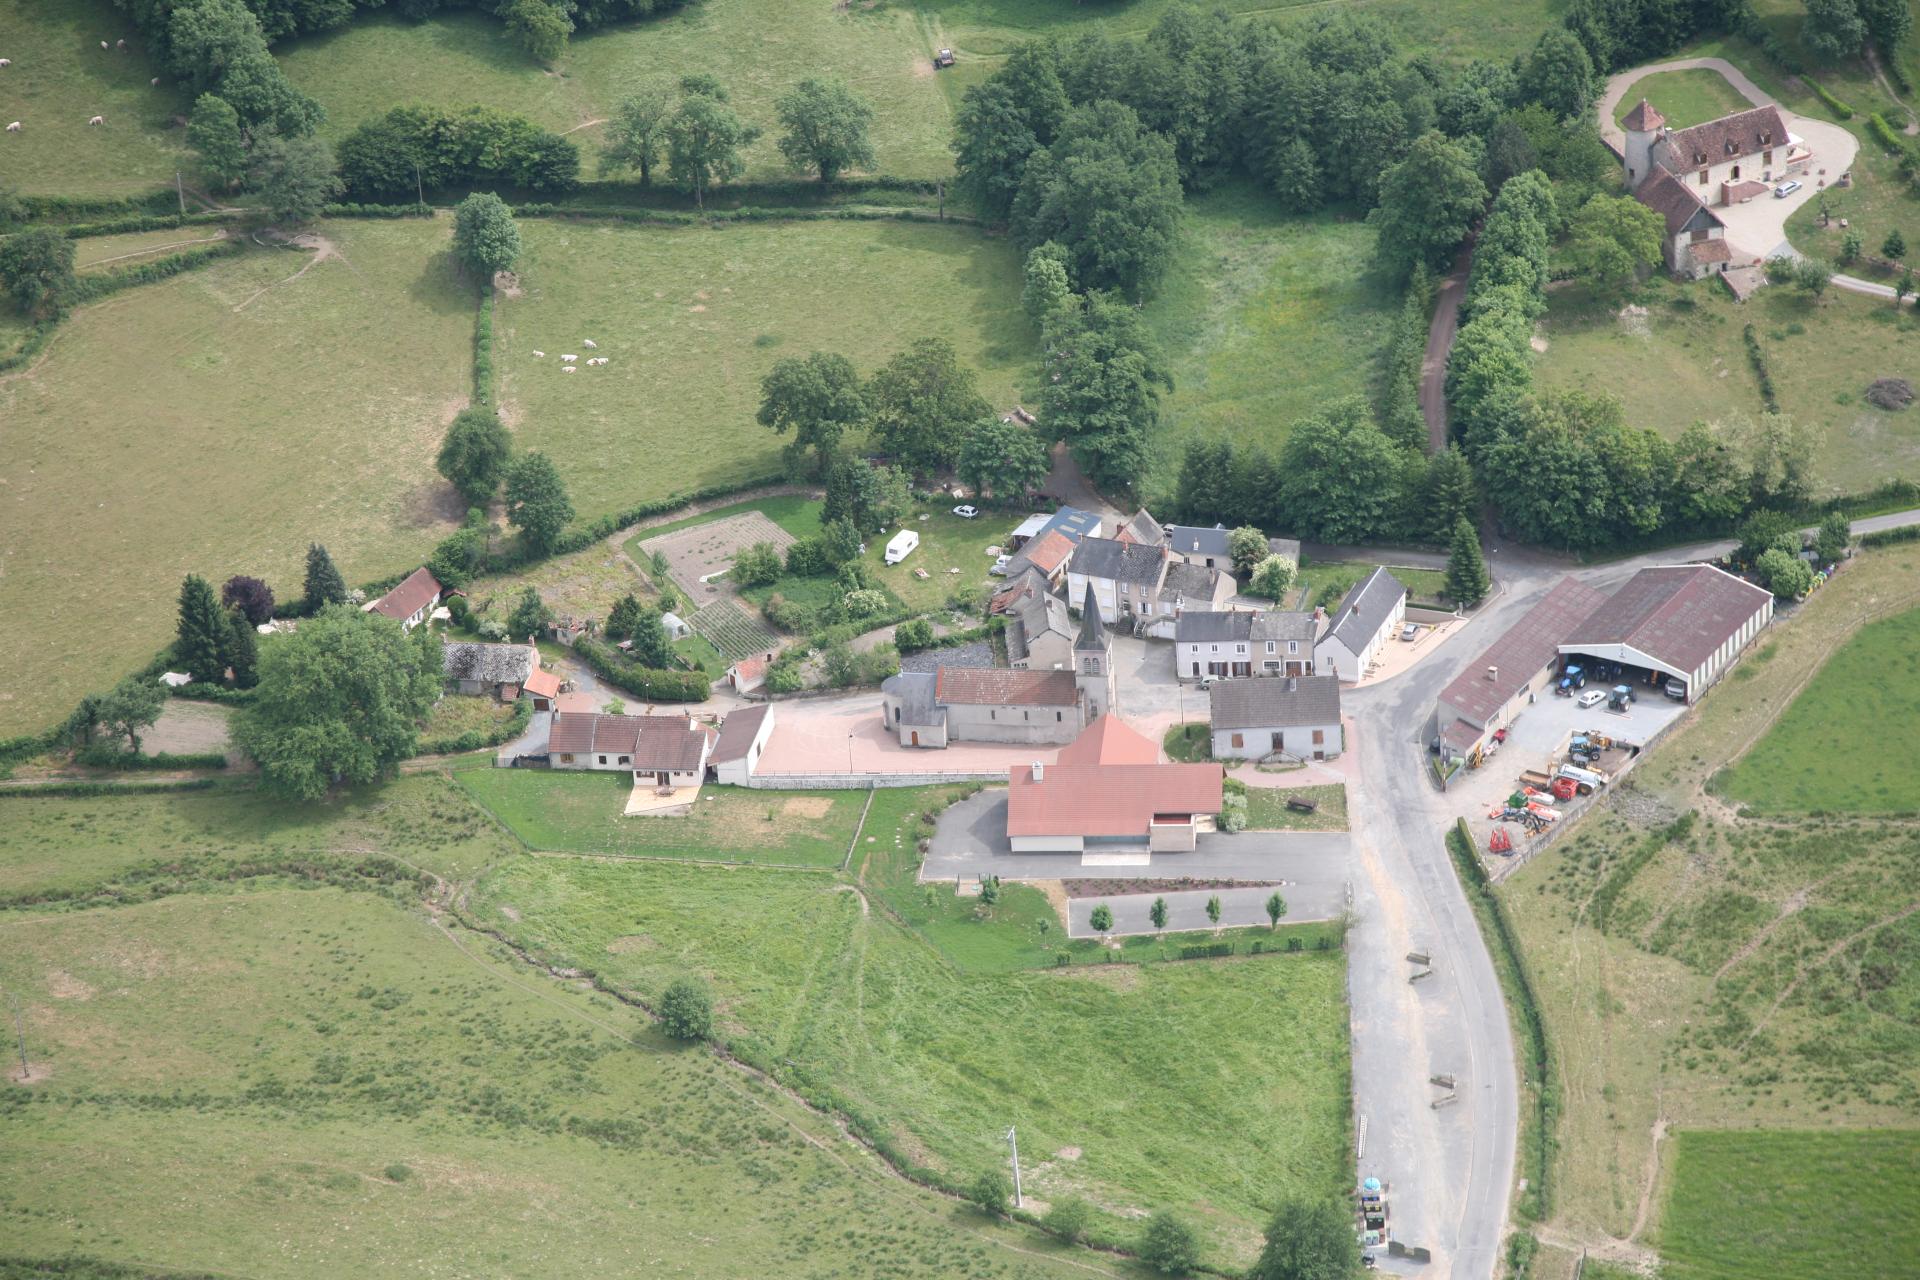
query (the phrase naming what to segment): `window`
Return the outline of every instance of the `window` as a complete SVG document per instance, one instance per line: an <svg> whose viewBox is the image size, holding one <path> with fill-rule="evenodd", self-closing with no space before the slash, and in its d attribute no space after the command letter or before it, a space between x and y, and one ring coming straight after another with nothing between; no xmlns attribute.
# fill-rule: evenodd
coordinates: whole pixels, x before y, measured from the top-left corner
<svg viewBox="0 0 1920 1280"><path fill-rule="evenodd" d="M1709 232L1705 229L1697 229L1691 232L1690 238L1692 243L1700 243L1708 240Z"/></svg>
<svg viewBox="0 0 1920 1280"><path fill-rule="evenodd" d="M1056 711L1056 722L1063 722L1063 712Z"/></svg>
<svg viewBox="0 0 1920 1280"><path fill-rule="evenodd" d="M1312 730L1312 744L1316 746L1324 745L1324 730L1318 729Z"/></svg>
<svg viewBox="0 0 1920 1280"><path fill-rule="evenodd" d="M564 753L561 757L562 764L563 763L569 764L574 763L574 755L570 753Z"/></svg>
<svg viewBox="0 0 1920 1280"><path fill-rule="evenodd" d="M1773 151L1770 149L1763 151L1762 159L1763 165L1771 166L1773 162Z"/></svg>
<svg viewBox="0 0 1920 1280"><path fill-rule="evenodd" d="M1276 642L1270 640L1266 642L1266 652L1272 654L1276 652Z"/></svg>
<svg viewBox="0 0 1920 1280"><path fill-rule="evenodd" d="M1297 654L1298 650L1298 641L1289 641L1287 651L1290 655Z"/></svg>
<svg viewBox="0 0 1920 1280"><path fill-rule="evenodd" d="M991 709L989 710L990 720L997 720L997 710Z"/></svg>
<svg viewBox="0 0 1920 1280"><path fill-rule="evenodd" d="M626 766L631 764L630 756L624 755L619 756L619 764Z"/></svg>
<svg viewBox="0 0 1920 1280"><path fill-rule="evenodd" d="M605 754L598 757L598 764L604 765L608 763L608 758Z"/></svg>
<svg viewBox="0 0 1920 1280"><path fill-rule="evenodd" d="M1239 644L1235 646L1235 654L1245 654L1247 651L1247 646L1243 644Z"/></svg>
<svg viewBox="0 0 1920 1280"><path fill-rule="evenodd" d="M898 705L893 708L893 720L896 725L901 722L902 710Z"/></svg>
<svg viewBox="0 0 1920 1280"><path fill-rule="evenodd" d="M1023 722L1030 721L1030 712L1023 710L1022 714Z"/></svg>
<svg viewBox="0 0 1920 1280"><path fill-rule="evenodd" d="M1231 746L1235 748L1244 748L1244 735L1237 732L1231 735Z"/></svg>
<svg viewBox="0 0 1920 1280"><path fill-rule="evenodd" d="M1264 663L1264 669L1270 672L1278 672L1281 664L1276 660L1271 660Z"/></svg>
<svg viewBox="0 0 1920 1280"><path fill-rule="evenodd" d="M1709 182L1709 169L1704 167L1698 171L1697 180L1699 186L1706 186Z"/></svg>
<svg viewBox="0 0 1920 1280"><path fill-rule="evenodd" d="M1732 167L1731 174L1732 179L1738 180L1741 176L1741 167L1737 164Z"/></svg>
<svg viewBox="0 0 1920 1280"><path fill-rule="evenodd" d="M1210 652L1215 653L1219 653L1219 646L1215 644L1210 646Z"/></svg>

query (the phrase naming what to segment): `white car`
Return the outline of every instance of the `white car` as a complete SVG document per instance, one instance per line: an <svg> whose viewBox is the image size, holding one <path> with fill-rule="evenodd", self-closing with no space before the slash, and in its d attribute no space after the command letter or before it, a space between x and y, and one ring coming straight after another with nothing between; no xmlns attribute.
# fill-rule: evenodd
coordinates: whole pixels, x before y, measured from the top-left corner
<svg viewBox="0 0 1920 1280"><path fill-rule="evenodd" d="M1776 186L1773 193L1776 198L1787 198L1801 189L1803 184L1796 180L1789 180Z"/></svg>
<svg viewBox="0 0 1920 1280"><path fill-rule="evenodd" d="M1581 693L1575 702L1580 709L1589 709L1598 706L1606 700L1607 694L1601 690L1593 689Z"/></svg>
<svg viewBox="0 0 1920 1280"><path fill-rule="evenodd" d="M953 507L953 514L965 519L974 519L978 514L978 507L969 504Z"/></svg>

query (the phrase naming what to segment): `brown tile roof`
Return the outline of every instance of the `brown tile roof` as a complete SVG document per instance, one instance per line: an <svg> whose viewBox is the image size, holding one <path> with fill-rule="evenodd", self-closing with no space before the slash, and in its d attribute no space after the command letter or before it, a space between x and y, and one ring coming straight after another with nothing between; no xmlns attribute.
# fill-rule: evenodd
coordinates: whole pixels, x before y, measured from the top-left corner
<svg viewBox="0 0 1920 1280"><path fill-rule="evenodd" d="M1148 837L1151 820L1158 814L1183 820L1190 815L1217 813L1221 807L1224 771L1219 764L1160 764L1058 765L1044 766L1041 780L1035 781L1031 765L1010 769L1007 832L1010 837L1027 836Z"/></svg>
<svg viewBox="0 0 1920 1280"><path fill-rule="evenodd" d="M1056 572L1073 553L1075 544L1062 532L1056 529L1048 531L1033 541L1020 552L1028 562L1048 574Z"/></svg>
<svg viewBox="0 0 1920 1280"><path fill-rule="evenodd" d="M1644 96L1622 121L1623 128L1630 131L1654 131L1666 123L1664 118Z"/></svg>
<svg viewBox="0 0 1920 1280"><path fill-rule="evenodd" d="M698 768L707 739L704 729L691 726L686 716L636 716L559 710L554 716L549 738L549 754L587 754L629 757L631 768L647 770L691 771Z"/></svg>
<svg viewBox="0 0 1920 1280"><path fill-rule="evenodd" d="M712 740L706 727L691 724L686 717L633 717L646 722L640 731L633 755L633 768L642 771L694 772L701 768Z"/></svg>
<svg viewBox="0 0 1920 1280"><path fill-rule="evenodd" d="M1070 744L1060 750L1056 758L1056 765L1098 765L1153 764L1159 761L1159 748L1148 739L1112 714L1099 717Z"/></svg>
<svg viewBox="0 0 1920 1280"><path fill-rule="evenodd" d="M1445 688L1439 700L1462 719L1483 728L1495 714L1557 656L1559 647L1570 631L1607 598L1603 594L1570 577L1563 578ZM1496 668L1494 678L1488 676L1489 668Z"/></svg>
<svg viewBox="0 0 1920 1280"><path fill-rule="evenodd" d="M612 752L631 755L640 731L637 717L613 716L591 712L583 713L561 711L554 714L549 737L549 751L553 754L585 754L597 752Z"/></svg>
<svg viewBox="0 0 1920 1280"><path fill-rule="evenodd" d="M1077 687L1074 673L1066 671L1032 671L941 667L937 670L934 699L937 704L1006 706L1013 705L1049 706L1071 706L1077 701Z"/></svg>
<svg viewBox="0 0 1920 1280"><path fill-rule="evenodd" d="M1667 170L1658 168L1635 190L1635 198L1664 217L1668 238L1680 233L1692 219L1703 212L1715 224L1724 225L1721 219L1700 201L1689 186Z"/></svg>
<svg viewBox="0 0 1920 1280"><path fill-rule="evenodd" d="M1636 573L1614 595L1593 610L1561 640L1561 647L1571 649L1617 644L1625 645L1677 670L1690 673L1699 667L1772 599L1768 591L1707 565L1652 567Z"/></svg>
<svg viewBox="0 0 1920 1280"><path fill-rule="evenodd" d="M1713 239L1688 246L1689 254L1695 263L1708 264L1719 262L1727 262L1731 260L1731 248L1724 239Z"/></svg>
<svg viewBox="0 0 1920 1280"><path fill-rule="evenodd" d="M765 658L745 658L734 663L732 669L736 690L746 691L759 686L763 683L766 671L769 664Z"/></svg>
<svg viewBox="0 0 1920 1280"><path fill-rule="evenodd" d="M1755 180L1745 180L1728 185L1726 192L1726 203L1738 203L1765 193L1770 189L1766 183Z"/></svg>
<svg viewBox="0 0 1920 1280"><path fill-rule="evenodd" d="M1711 164L1773 148L1786 148L1789 140L1789 130L1777 106L1769 105L1751 109L1667 134L1664 140L1666 154L1681 166Z"/></svg>
<svg viewBox="0 0 1920 1280"><path fill-rule="evenodd" d="M717 763L744 758L763 723L771 712L771 704L762 704L729 713L723 722L718 743L711 758Z"/></svg>
<svg viewBox="0 0 1920 1280"><path fill-rule="evenodd" d="M369 610L403 622L429 603L442 592L442 587L426 568L422 567L416 570L400 583L369 606Z"/></svg>

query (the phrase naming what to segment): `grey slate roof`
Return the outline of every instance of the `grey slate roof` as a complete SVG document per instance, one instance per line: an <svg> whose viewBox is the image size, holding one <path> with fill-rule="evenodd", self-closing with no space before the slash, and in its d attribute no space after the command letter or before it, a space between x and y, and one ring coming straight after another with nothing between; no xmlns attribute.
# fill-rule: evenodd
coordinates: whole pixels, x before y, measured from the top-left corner
<svg viewBox="0 0 1920 1280"><path fill-rule="evenodd" d="M1175 643L1201 643L1244 642L1250 638L1256 614L1250 611L1183 611L1175 621Z"/></svg>
<svg viewBox="0 0 1920 1280"><path fill-rule="evenodd" d="M902 723L919 726L933 726L944 724L946 716L945 709L937 705L935 695L936 673L903 672L887 678L882 684L882 694L900 698Z"/></svg>
<svg viewBox="0 0 1920 1280"><path fill-rule="evenodd" d="M1029 655L1033 641L1050 632L1071 639L1076 635L1065 601L1049 593L1042 592L1019 601L1007 610L1009 622L1005 635L1010 661L1023 661Z"/></svg>
<svg viewBox="0 0 1920 1280"><path fill-rule="evenodd" d="M1334 725L1339 723L1341 713L1339 684L1336 676L1276 677L1221 681L1210 689L1210 717L1213 729L1239 730Z"/></svg>
<svg viewBox="0 0 1920 1280"><path fill-rule="evenodd" d="M1123 583L1150 585L1159 583L1162 571L1164 551L1161 547L1127 543L1105 538L1087 537L1081 539L1075 550L1069 571L1084 576Z"/></svg>
<svg viewBox="0 0 1920 1280"><path fill-rule="evenodd" d="M1101 523L1099 514L1070 507L1061 507L1034 536L1036 538L1048 531L1057 530L1075 542L1089 536L1097 536Z"/></svg>
<svg viewBox="0 0 1920 1280"><path fill-rule="evenodd" d="M1091 582L1088 582L1083 603L1081 629L1074 646L1075 651L1105 652L1109 645Z"/></svg>
<svg viewBox="0 0 1920 1280"><path fill-rule="evenodd" d="M1207 556L1226 558L1230 555L1228 543L1230 530L1220 524L1210 528L1176 525L1170 525L1166 527L1167 545L1177 554Z"/></svg>
<svg viewBox="0 0 1920 1280"><path fill-rule="evenodd" d="M1343 600L1327 632L1327 639L1338 639L1350 652L1358 654L1369 640L1386 622L1396 605L1406 594L1406 588L1383 567L1379 567L1351 589Z"/></svg>
<svg viewBox="0 0 1920 1280"><path fill-rule="evenodd" d="M1297 611L1262 611L1256 615L1250 638L1256 641L1295 641L1311 644L1316 636L1317 623L1313 613Z"/></svg>
<svg viewBox="0 0 1920 1280"><path fill-rule="evenodd" d="M1183 600L1202 600L1212 603L1221 570L1175 560L1168 565L1162 585L1163 598L1170 593Z"/></svg>
<svg viewBox="0 0 1920 1280"><path fill-rule="evenodd" d="M533 671L533 649L527 644L490 643L449 641L443 644L443 672L448 680L468 680L494 684L507 683L523 683Z"/></svg>
<svg viewBox="0 0 1920 1280"><path fill-rule="evenodd" d="M1116 531L1116 536L1123 531L1133 541L1151 545L1162 543L1165 539L1165 530L1145 508L1141 508Z"/></svg>

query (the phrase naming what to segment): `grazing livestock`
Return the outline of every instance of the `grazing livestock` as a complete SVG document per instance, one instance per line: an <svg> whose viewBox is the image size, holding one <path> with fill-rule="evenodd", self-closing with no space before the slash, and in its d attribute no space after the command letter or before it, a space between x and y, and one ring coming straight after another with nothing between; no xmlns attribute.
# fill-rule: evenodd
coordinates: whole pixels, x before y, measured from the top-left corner
<svg viewBox="0 0 1920 1280"><path fill-rule="evenodd" d="M573 373L577 371L577 367L573 366L563 366L561 371L564 373L569 374Z"/></svg>
<svg viewBox="0 0 1920 1280"><path fill-rule="evenodd" d="M9 122L5 127L5 131L9 133L20 133L22 126L20 121Z"/></svg>
<svg viewBox="0 0 1920 1280"><path fill-rule="evenodd" d="M592 349L597 349L597 345L594 341L590 340L583 340L582 344L585 348Z"/></svg>
<svg viewBox="0 0 1920 1280"><path fill-rule="evenodd" d="M531 353L534 358L544 358L546 353L544 351L534 350Z"/></svg>
<svg viewBox="0 0 1920 1280"><path fill-rule="evenodd" d="M568 353L560 355L560 360L566 364L571 364L577 361L578 357L577 354Z"/></svg>
<svg viewBox="0 0 1920 1280"><path fill-rule="evenodd" d="M0 58L0 68L11 66L11 60L7 58Z"/></svg>
<svg viewBox="0 0 1920 1280"><path fill-rule="evenodd" d="M102 40L100 43L100 47L104 50L110 47L106 41Z"/></svg>
<svg viewBox="0 0 1920 1280"><path fill-rule="evenodd" d="M124 50L126 47L126 41L120 38L117 42L117 47Z"/></svg>
<svg viewBox="0 0 1920 1280"><path fill-rule="evenodd" d="M88 126L98 126L104 124L104 116L97 115L90 118L88 121Z"/></svg>
<svg viewBox="0 0 1920 1280"><path fill-rule="evenodd" d="M157 87L160 83L159 77L153 77L150 81L150 86Z"/></svg>

